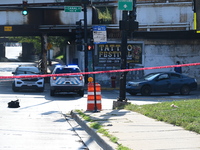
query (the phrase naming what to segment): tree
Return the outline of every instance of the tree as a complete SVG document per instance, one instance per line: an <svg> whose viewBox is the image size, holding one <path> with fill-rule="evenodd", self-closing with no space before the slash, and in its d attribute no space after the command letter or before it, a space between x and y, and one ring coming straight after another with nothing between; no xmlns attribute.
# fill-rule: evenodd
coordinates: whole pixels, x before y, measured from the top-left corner
<svg viewBox="0 0 200 150"><path fill-rule="evenodd" d="M33 43L34 45L35 50L37 50L34 52L40 54L41 52L41 37L39 36L18 36L16 37L9 37L10 40L13 40L20 43L26 42L27 43ZM58 47L62 49L62 48L66 46L66 44L69 40L69 38L68 37L58 36L49 36L48 38L48 42L52 44L54 47Z"/></svg>

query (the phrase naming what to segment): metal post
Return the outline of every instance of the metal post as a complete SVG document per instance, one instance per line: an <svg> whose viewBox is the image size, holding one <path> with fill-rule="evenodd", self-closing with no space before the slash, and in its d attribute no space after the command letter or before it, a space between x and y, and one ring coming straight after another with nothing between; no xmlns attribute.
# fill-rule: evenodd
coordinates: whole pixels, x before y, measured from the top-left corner
<svg viewBox="0 0 200 150"><path fill-rule="evenodd" d="M96 93L96 83L95 74L93 74L94 86L94 112L98 112L97 106ZM92 49L92 59L93 71L95 71L95 65L94 67L95 61L94 56L95 58L94 51L96 49Z"/></svg>
<svg viewBox="0 0 200 150"><path fill-rule="evenodd" d="M127 61L127 36L128 30L124 29L122 31L121 51L121 69L126 69ZM127 101L126 96L126 78L127 72L123 72L120 77L120 91L118 101ZM122 18L123 21L126 22L128 21L128 11L123 11Z"/></svg>
<svg viewBox="0 0 200 150"><path fill-rule="evenodd" d="M85 58L85 72L88 72L88 46L87 42L88 44L87 39L87 4L85 1L84 6L84 44ZM88 82L87 78L88 80L88 76L86 73L85 78L86 85Z"/></svg>

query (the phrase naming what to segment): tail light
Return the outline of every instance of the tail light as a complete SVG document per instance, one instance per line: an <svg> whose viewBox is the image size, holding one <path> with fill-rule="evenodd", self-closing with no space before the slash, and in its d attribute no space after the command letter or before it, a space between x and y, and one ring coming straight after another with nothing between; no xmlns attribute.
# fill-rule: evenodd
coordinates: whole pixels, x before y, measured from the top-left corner
<svg viewBox="0 0 200 150"><path fill-rule="evenodd" d="M82 80L83 80L83 76L80 76L79 79Z"/></svg>
<svg viewBox="0 0 200 150"><path fill-rule="evenodd" d="M52 77L53 80L56 80L56 77Z"/></svg>

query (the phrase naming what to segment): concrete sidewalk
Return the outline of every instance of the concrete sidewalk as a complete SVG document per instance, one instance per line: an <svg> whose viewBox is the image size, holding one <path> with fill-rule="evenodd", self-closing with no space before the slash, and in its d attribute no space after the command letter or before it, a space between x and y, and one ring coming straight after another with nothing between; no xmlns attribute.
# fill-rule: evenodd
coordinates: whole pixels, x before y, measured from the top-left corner
<svg viewBox="0 0 200 150"><path fill-rule="evenodd" d="M119 138L118 143L129 148L133 150L200 150L200 134L184 130L183 128L179 127L152 119L138 113L125 110L104 110L97 113L89 112L86 111L85 114L89 115L92 119L102 124L104 129L108 129L109 133L114 136ZM93 129L89 128L89 123L84 121L76 112L72 112L72 117L89 133L95 138L98 144L102 146L103 149L108 150L112 150L112 149L116 150L117 144L112 143L108 138L98 133Z"/></svg>

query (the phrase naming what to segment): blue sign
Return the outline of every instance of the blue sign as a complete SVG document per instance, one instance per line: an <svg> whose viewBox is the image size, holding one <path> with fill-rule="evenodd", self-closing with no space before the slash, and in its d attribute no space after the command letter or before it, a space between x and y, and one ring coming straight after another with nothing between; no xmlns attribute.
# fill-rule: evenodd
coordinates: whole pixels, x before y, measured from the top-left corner
<svg viewBox="0 0 200 150"><path fill-rule="evenodd" d="M106 26L93 26L93 34L94 44L106 44L107 42L107 37Z"/></svg>
<svg viewBox="0 0 200 150"><path fill-rule="evenodd" d="M93 26L93 31L106 31L106 26Z"/></svg>

